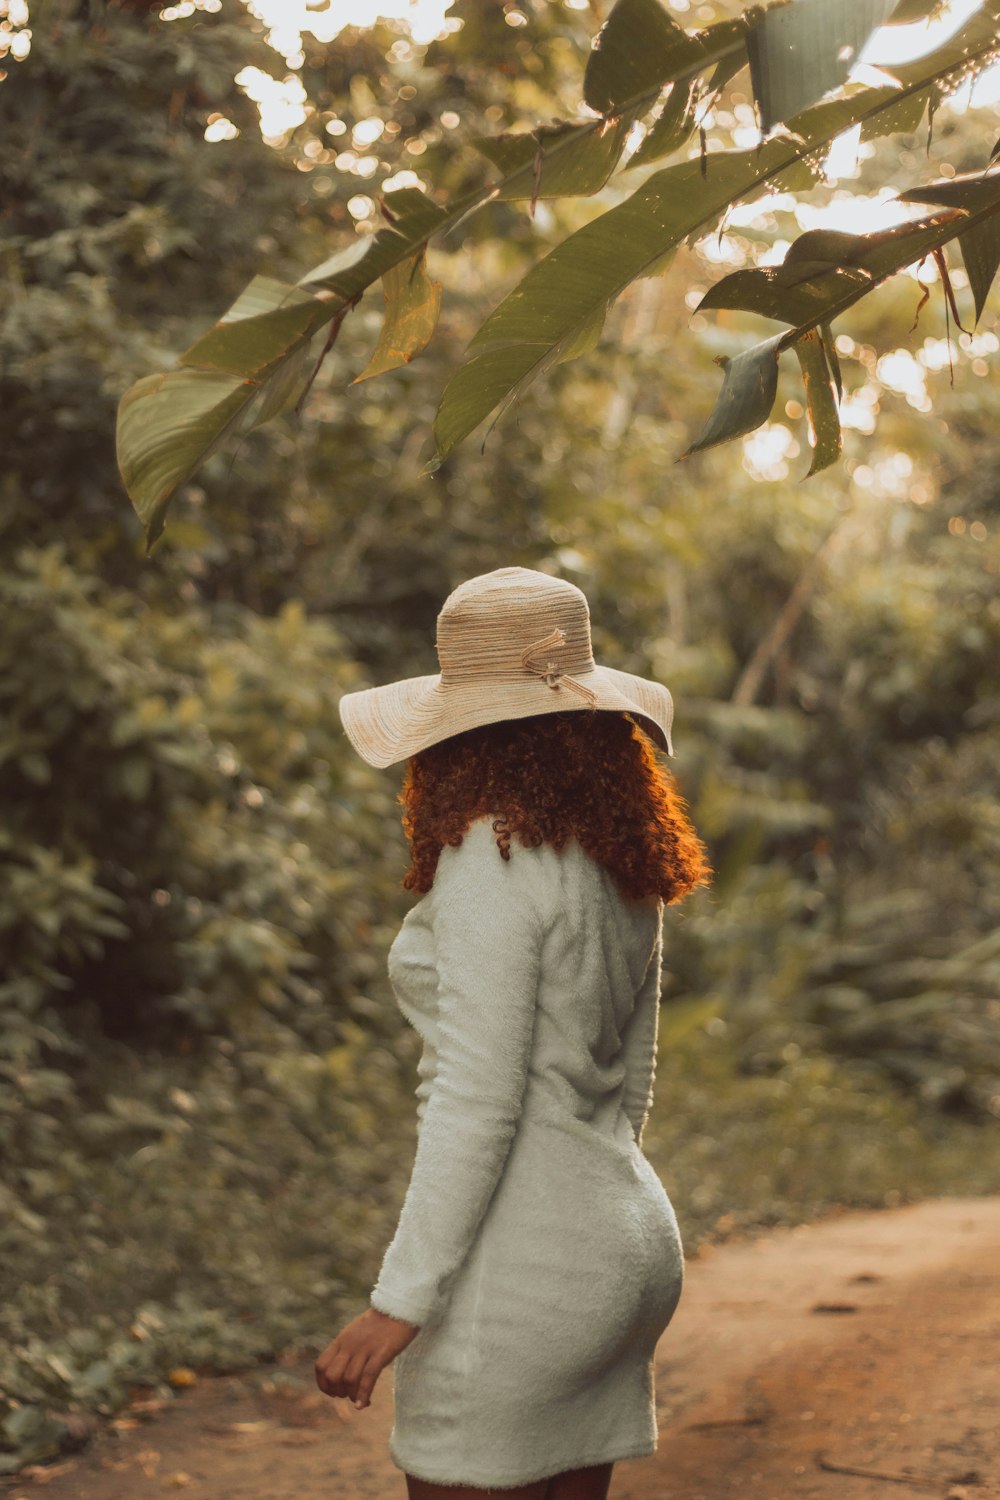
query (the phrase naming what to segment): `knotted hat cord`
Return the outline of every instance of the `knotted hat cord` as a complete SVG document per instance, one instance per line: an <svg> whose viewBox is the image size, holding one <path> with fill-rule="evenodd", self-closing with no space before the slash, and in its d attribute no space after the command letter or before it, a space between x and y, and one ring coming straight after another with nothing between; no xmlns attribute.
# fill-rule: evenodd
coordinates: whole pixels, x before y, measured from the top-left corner
<svg viewBox="0 0 1000 1500"><path fill-rule="evenodd" d="M557 690L564 685L585 699L589 707L594 708L598 702L597 694L567 674L562 666L551 660L546 660L543 668L532 660L537 654L550 648L565 644L566 634L564 630L556 628L547 636L526 647L521 655L521 663L525 670L540 677L550 688Z"/></svg>

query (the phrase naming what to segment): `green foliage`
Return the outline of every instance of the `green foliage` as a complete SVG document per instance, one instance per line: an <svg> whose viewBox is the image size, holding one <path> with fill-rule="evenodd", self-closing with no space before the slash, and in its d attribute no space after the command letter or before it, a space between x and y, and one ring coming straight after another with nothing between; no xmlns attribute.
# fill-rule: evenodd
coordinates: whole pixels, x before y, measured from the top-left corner
<svg viewBox="0 0 1000 1500"><path fill-rule="evenodd" d="M585 73L583 89L585 104L601 115L613 117L633 107L650 103L664 85L703 70L709 62L717 63L728 51L740 51L742 38L738 27L716 25L705 35L690 36L672 20L658 0L619 0L595 40Z"/></svg>
<svg viewBox="0 0 1000 1500"><path fill-rule="evenodd" d="M5 806L4 852L12 874L3 921L8 1002L45 1016L60 991L86 987L88 966L97 966L104 979L91 1001L105 1024L149 1026L180 1014L202 1031L244 1035L260 1014L286 1020L303 1008L316 1010L317 1037L330 1036L319 1008L332 972L347 988L353 982L342 956L354 943L358 879L378 851L378 839L362 842L365 805L394 821L394 809L377 782L343 766L345 751L329 700L354 679L334 631L291 603L271 622L237 613L225 628L194 607L168 626L153 612L137 617L129 594L97 596L98 580L74 575L55 546L42 552L22 549L2 583ZM40 818L38 798L59 790ZM132 996L142 996L143 1011L134 1015Z"/></svg>
<svg viewBox="0 0 1000 1500"><path fill-rule="evenodd" d="M1000 263L1000 225L995 214L998 186L994 173L988 169L985 173L968 175L922 186L900 194L904 201L940 204L964 212L969 217L959 225L958 237L975 302L975 321L979 320Z"/></svg>
<svg viewBox="0 0 1000 1500"><path fill-rule="evenodd" d="M725 374L724 383L717 404L704 430L692 445L689 452L694 452L755 430L767 419L775 400L778 380L778 354L784 342L785 335L776 335L732 359L720 355Z"/></svg>
<svg viewBox="0 0 1000 1500"><path fill-rule="evenodd" d="M5 149L0 160L0 195L4 203L0 265L0 395L7 425L0 490L0 528L6 552L25 541L47 543L57 533L75 539L77 559L115 582L136 582L139 521L120 505L113 437L116 404L122 389L151 369L170 362L242 287L263 255L278 276L292 267L307 228L287 206L298 174L260 141L255 108L232 80L245 63L270 66L271 54L238 5L229 4L208 24L185 29L116 5L113 23L57 0L33 26L31 58L10 67L4 81ZM206 170L205 122L221 110L242 129L239 138L219 144L212 171ZM267 236L240 211L248 201L270 226ZM146 333L156 309L157 341Z"/></svg>
<svg viewBox="0 0 1000 1500"><path fill-rule="evenodd" d="M706 232L732 208L781 187L807 188L818 179L820 155L844 130L858 124L870 135L913 128L922 110L986 67L1000 52L998 0L985 0L954 36L922 60L897 68L890 86L841 86L872 30L900 10L887 0L809 0L759 7L689 35L656 0L618 0L593 45L583 80L584 102L597 117L477 141L501 173L500 182L442 205L410 187L389 195L387 226L331 258L299 282L334 294L328 306L299 307L284 337L266 341L266 359L231 314L182 358L191 369L147 378L128 391L120 404L118 448L122 477L152 545L162 530L164 510L178 489L231 432L255 396L300 356L303 317L311 330L334 319L328 349L344 315L377 279L383 278L389 327L409 313L397 266L418 263L430 239L454 231L471 212L499 199L557 197L601 190L620 157L628 131L668 96L648 131L647 161L679 148L693 126L693 106L700 91L717 94L748 60L753 91L766 138L756 148L709 151L703 130L700 158L659 169L633 194L576 231L536 264L475 333L468 358L447 385L433 427L439 463L491 413L502 414L538 377L586 351L609 306L631 283L659 268L681 243ZM867 274L843 276L841 259L823 255L808 280L817 320L829 323L886 277L962 234L979 314L1000 257L995 220L999 203L986 172L967 188L961 205L970 217L941 216L893 240L893 255L884 259L884 236L860 236L854 264ZM768 417L758 388L772 386L769 350L752 357L739 355L728 368L720 408L689 452L743 435ZM819 424L811 475L835 461L841 446L834 431L835 403L816 408L823 382L812 381L809 404ZM771 276L766 287L774 314L796 325L783 342L789 345L815 324L801 321L802 286ZM425 346L437 308L408 349L410 354ZM751 385L745 397L733 384L745 374ZM377 370L396 368L401 361L378 360ZM278 335L278 312L263 317ZM220 363L232 379L219 379Z"/></svg>
<svg viewBox="0 0 1000 1500"><path fill-rule="evenodd" d="M773 1035L759 1051L737 1018L716 1016L661 1054L656 1085L673 1106L652 1114L644 1144L675 1204L682 1205L681 1225L687 1249L783 1225L809 1223L835 1203L858 1208L882 1208L954 1192L958 1181L968 1193L996 1192L997 1168L981 1148L981 1128L970 1122L927 1117L911 1101L881 1087L861 1066L805 1051L796 1037Z"/></svg>
<svg viewBox="0 0 1000 1500"><path fill-rule="evenodd" d="M3 1190L4 1335L0 1363L0 1474L53 1455L70 1442L70 1413L112 1414L151 1389L169 1397L175 1370L220 1374L266 1361L282 1348L327 1342L333 1321L357 1307L375 1277L413 1149L412 1121L399 1114L400 1069L387 1050L373 1047L370 1022L345 1026L341 1042L323 1053L296 1048L287 1029L255 1045L218 1038L198 1054L171 1056L122 1043L93 1049L84 1098L73 1111L51 1107L48 1148L31 1151L19 1188Z"/></svg>
<svg viewBox="0 0 1000 1500"><path fill-rule="evenodd" d="M955 225L969 224L968 234L993 234L992 222L1000 206L1000 178L986 173L960 183L956 197L965 190L970 207L865 236L818 230L807 233L789 247L782 265L737 272L717 283L701 301L698 307L736 308L798 324L786 333L763 341L726 364L723 389L706 428L689 452L743 435L761 426L770 414L777 390L777 361L782 348L794 347L803 368L805 391L816 438L811 474L831 464L840 452L841 440L833 373L827 352L832 346L831 335L808 342L814 330L831 327L832 319L861 299L888 276L941 247L958 232ZM948 182L920 191L932 194L953 184Z"/></svg>
<svg viewBox="0 0 1000 1500"><path fill-rule="evenodd" d="M802 112L822 96L843 84L873 30L887 21L894 8L894 0L798 0L793 4L770 6L748 32L747 43L753 87L765 133Z"/></svg>
<svg viewBox="0 0 1000 1500"><path fill-rule="evenodd" d="M348 760L330 700L356 679L333 629L291 604L270 621L239 609L210 626L203 609L166 617L71 570L58 543L45 550L22 548L1 581L0 686L5 727L0 946L4 982L0 997L0 1148L5 1164L0 1258L10 1278L30 1260L38 1295L16 1297L13 1279L2 1288L11 1341L0 1367L0 1387L20 1401L59 1400L110 1412L135 1383L156 1383L181 1359L215 1369L255 1359L316 1317L322 1303L357 1291L335 1266L372 1253L382 1214L371 1200L372 1183L398 1173L391 1137L377 1121L398 1088L396 1062L372 1044L393 1031L376 955L401 904L396 807L383 782ZM2 1430L22 1461L59 1446L61 1428L30 1421L11 1405ZM177 1273L195 1259L214 1287L211 1317ZM94 1273L79 1274L80 1254L101 1267L97 1314L89 1304ZM323 1206L338 1228L340 1261L332 1262ZM241 1236L269 1245L267 1257L237 1248ZM280 1203L291 1217L284 1238L270 1217ZM378 889L383 927L371 925L369 901ZM41 1292L70 1275L57 1302ZM351 1191L357 1204L345 1214L340 1196ZM72 1316L82 1320L75 1334L61 1331ZM192 1180L199 1193L180 1209Z"/></svg>

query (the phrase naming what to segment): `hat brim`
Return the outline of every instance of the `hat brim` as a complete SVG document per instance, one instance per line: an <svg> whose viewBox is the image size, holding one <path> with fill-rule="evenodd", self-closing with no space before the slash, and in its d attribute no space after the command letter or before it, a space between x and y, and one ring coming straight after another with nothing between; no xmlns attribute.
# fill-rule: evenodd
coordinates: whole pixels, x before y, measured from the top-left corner
<svg viewBox="0 0 1000 1500"><path fill-rule="evenodd" d="M343 694L338 705L343 726L356 751L370 764L384 769L454 735L494 722L562 711L592 711L591 705L564 683L552 688L542 678L527 676L524 682L443 682L439 673ZM572 673L573 679L596 695L593 710L612 710L632 714L656 744L672 756L673 699L667 687L627 672L597 665L589 671Z"/></svg>

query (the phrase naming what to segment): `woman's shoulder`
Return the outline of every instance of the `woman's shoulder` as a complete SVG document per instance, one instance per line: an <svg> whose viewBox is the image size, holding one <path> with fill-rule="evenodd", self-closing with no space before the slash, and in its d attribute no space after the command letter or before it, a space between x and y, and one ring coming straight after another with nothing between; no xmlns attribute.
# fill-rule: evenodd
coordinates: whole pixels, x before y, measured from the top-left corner
<svg viewBox="0 0 1000 1500"><path fill-rule="evenodd" d="M486 815L473 820L463 832L459 845L446 844L440 854L432 892L452 889L464 882L472 881L487 895L490 891L514 900L520 897L532 903L541 916L550 916L568 901L587 905L621 897L610 875L571 837L560 849L547 842L524 844L516 833L506 832L502 818Z"/></svg>
<svg viewBox="0 0 1000 1500"><path fill-rule="evenodd" d="M473 819L462 833L457 844L446 843L440 852L435 879L435 886L442 873L459 866L469 869L473 867L500 874L504 869L511 871L516 868L519 875L527 874L530 867L539 863L539 850L522 844L516 836L505 837L502 818L498 815L488 814Z"/></svg>
<svg viewBox="0 0 1000 1500"><path fill-rule="evenodd" d="M459 844L445 844L440 853L431 892L436 907L449 901L456 889L473 884L485 904L493 900L516 904L523 902L541 915L547 905L545 896L552 879L544 846L534 847L523 845L516 836L505 837L501 820L491 814L473 820L463 832Z"/></svg>

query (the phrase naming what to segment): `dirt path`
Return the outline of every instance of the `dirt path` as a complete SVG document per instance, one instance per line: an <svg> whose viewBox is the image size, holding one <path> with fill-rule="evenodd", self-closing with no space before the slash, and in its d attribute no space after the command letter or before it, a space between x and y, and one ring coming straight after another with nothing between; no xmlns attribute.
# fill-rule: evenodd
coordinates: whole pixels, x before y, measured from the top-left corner
<svg viewBox="0 0 1000 1500"><path fill-rule="evenodd" d="M656 1455L617 1464L609 1500L902 1500L915 1496L954 1500L1000 1500L1000 1199L948 1199L881 1212L842 1212L806 1226L706 1248L688 1263L683 1300L658 1350L657 1381L660 1439ZM404 1500L405 1484L386 1453L392 1414L392 1380L383 1375L365 1412L319 1394L308 1359L244 1375L205 1380L147 1420L129 1416L99 1434L84 1453L0 1484L4 1500L133 1500L182 1495L188 1500Z"/></svg>

